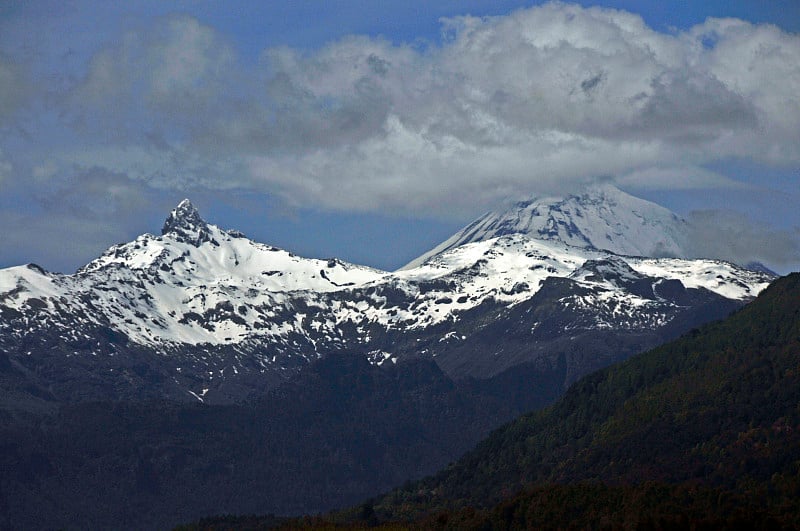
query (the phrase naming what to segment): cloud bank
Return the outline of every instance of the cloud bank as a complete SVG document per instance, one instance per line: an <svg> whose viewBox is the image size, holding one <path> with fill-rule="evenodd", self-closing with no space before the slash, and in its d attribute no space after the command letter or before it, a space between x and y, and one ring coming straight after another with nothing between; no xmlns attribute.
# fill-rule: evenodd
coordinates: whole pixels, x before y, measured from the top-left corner
<svg viewBox="0 0 800 531"><path fill-rule="evenodd" d="M168 189L190 186L257 189L283 197L289 203L335 209L455 214L530 191L560 191L595 178L612 176L632 187L654 187L653 173L687 173L685 186L710 187L731 184L702 165L735 156L773 165L800 164L800 38L769 25L754 25L734 19L711 19L686 31L665 34L648 27L639 16L622 11L554 3L489 18L459 17L442 20L442 43L425 46L397 45L379 38L350 36L307 53L287 48L264 49L258 64L244 63L224 35L188 16L166 17L153 26L129 31L91 57L84 73L63 90L49 95L62 116L62 125L86 138L103 138L90 153L64 143L52 162L63 168L100 167ZM0 62L0 81L13 75Z"/></svg>
<svg viewBox="0 0 800 531"><path fill-rule="evenodd" d="M687 219L690 229L688 247L689 255L695 257L714 257L745 265L755 262L768 265L777 269L779 273L789 273L785 268L800 263L800 227L793 230L779 230L761 223L757 223L737 212L724 210L700 210L691 212Z"/></svg>

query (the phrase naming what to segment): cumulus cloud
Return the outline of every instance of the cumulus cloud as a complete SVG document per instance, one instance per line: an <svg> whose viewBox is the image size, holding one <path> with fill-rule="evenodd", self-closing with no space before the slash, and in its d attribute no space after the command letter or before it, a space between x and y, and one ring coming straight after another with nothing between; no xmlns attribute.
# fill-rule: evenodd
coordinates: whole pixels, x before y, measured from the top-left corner
<svg viewBox="0 0 800 531"><path fill-rule="evenodd" d="M717 18L683 32L659 32L647 26L639 16L622 11L554 3L489 18L459 17L442 20L442 43L421 48L363 36L350 36L309 52L282 47L265 50L257 64L244 64L222 34L188 16L166 17L152 27L128 32L93 56L82 79L71 88L63 103L74 124L91 129L102 139L94 163L168 189L199 183L208 187L253 189L282 196L289 203L327 208L461 215L508 197L532 192L558 192L609 174L629 187L697 188L732 185L731 181L702 167L734 156L782 166L800 164L800 37L771 26ZM91 166L85 151L63 152L64 161Z"/></svg>

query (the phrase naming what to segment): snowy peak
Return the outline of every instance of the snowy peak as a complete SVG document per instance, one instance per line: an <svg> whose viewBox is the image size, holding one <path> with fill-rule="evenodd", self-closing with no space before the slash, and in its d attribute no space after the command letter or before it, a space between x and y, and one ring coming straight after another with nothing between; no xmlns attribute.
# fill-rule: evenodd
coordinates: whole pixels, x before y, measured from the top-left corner
<svg viewBox="0 0 800 531"><path fill-rule="evenodd" d="M39 310L45 313L79 317L84 326L111 326L135 343L170 348L180 345L233 345L241 342L278 341L289 342L288 334L301 326L295 321L303 319L298 309L310 304L322 305L334 292L351 290L382 279L387 273L333 259L322 260L300 257L281 249L251 241L236 231L227 231L204 221L190 201L184 200L167 216L162 235L143 234L132 241L113 246L73 275L49 274L34 266L0 270L0 342L4 316Z"/></svg>
<svg viewBox="0 0 800 531"><path fill-rule="evenodd" d="M619 255L654 257L686 257L687 223L666 208L630 195L608 184L587 187L582 193L559 198L547 197L518 202L510 210L487 213L432 250L408 264L404 269L418 266L433 255L469 243L512 234L522 234L534 239L564 243L571 246L608 251Z"/></svg>
<svg viewBox="0 0 800 531"><path fill-rule="evenodd" d="M171 211L164 224L162 230L162 235L166 236L171 235L180 241L198 246L211 240L210 230L208 224L200 217L199 213L192 203L188 199L184 199Z"/></svg>
<svg viewBox="0 0 800 531"><path fill-rule="evenodd" d="M155 283L187 287L195 284L206 286L229 282L239 285L253 287L260 286L268 292L303 290L329 291L368 282L383 276L385 272L351 264L336 259L324 260L299 257L285 250L252 241L236 230L225 230L202 219L190 200L184 200L171 211L164 224L161 237L145 233L133 241L112 246L99 257L77 271L79 275L112 275L118 280L123 275L132 275L138 282L149 275Z"/></svg>

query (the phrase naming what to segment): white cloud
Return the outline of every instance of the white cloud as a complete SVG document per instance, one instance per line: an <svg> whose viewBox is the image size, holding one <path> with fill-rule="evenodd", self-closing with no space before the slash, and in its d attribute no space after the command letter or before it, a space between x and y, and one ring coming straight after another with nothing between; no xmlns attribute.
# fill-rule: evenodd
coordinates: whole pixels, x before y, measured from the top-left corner
<svg viewBox="0 0 800 531"><path fill-rule="evenodd" d="M784 165L800 163L800 62L800 38L769 26L755 26L741 21L711 20L685 33L661 33L648 28L638 16L625 12L560 4L550 4L494 18L462 17L443 21L447 37L442 47L421 52L373 39L351 37L306 56L285 48L266 53L272 76L284 87L279 99L304 119L280 121L289 136L319 120L336 128L318 127L319 137L307 131L300 136L305 143L288 157L269 151L250 160L255 181L295 201L348 209L402 209L420 212L445 203L450 210L493 202L498 195L573 186L594 177L610 175L633 187L690 188L727 187L736 183L701 166L731 156ZM351 121L337 119L337 112L360 110Z"/></svg>
<svg viewBox="0 0 800 531"><path fill-rule="evenodd" d="M573 184L586 181L600 164L608 170L620 171L635 161L644 162L651 158L653 147L636 143L612 144L602 139L588 139L555 131L521 135L513 143L479 146L452 135L439 135L434 139L400 121L397 116L392 115L387 120L383 134L352 146L315 151L308 154L283 158L272 156L251 158L250 170L255 182L265 182L290 201L297 198L327 207L354 210L379 210L433 212L445 199L450 214L470 213L478 205L488 205L510 197L520 197L530 193L533 181L538 191L563 189L565 180Z"/></svg>
<svg viewBox="0 0 800 531"><path fill-rule="evenodd" d="M612 176L632 188L692 188L732 186L731 180L702 168L707 164L736 157L777 165L800 165L800 37L771 26L717 18L684 32L659 32L648 27L639 16L622 11L554 3L489 18L461 17L443 20L443 44L421 49L376 38L350 36L309 52L280 48L265 50L258 64L243 64L223 36L190 17L170 17L143 31L131 31L92 58L85 76L69 94L67 115L96 135L98 148L87 153L84 146L62 157L84 168L97 165L167 188L193 186L250 188L281 195L290 203L339 209L458 215L489 205L506 196L570 188L595 178Z"/></svg>

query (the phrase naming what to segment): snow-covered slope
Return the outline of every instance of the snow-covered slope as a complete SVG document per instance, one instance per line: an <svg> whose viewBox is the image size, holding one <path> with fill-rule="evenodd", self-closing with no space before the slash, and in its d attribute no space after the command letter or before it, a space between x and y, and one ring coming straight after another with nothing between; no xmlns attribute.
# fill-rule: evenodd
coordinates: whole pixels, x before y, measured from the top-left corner
<svg viewBox="0 0 800 531"><path fill-rule="evenodd" d="M685 247L688 228L686 222L667 209L653 203L631 196L608 184L589 187L581 195L570 195L564 198L542 198L519 202L507 211L489 212L473 222L435 248L417 258L401 269L412 269L424 263L428 258L445 251L465 244L511 234L523 234L535 239L560 242L573 246L606 250L620 255L658 257L686 257Z"/></svg>
<svg viewBox="0 0 800 531"><path fill-rule="evenodd" d="M411 286L436 279L440 288L435 288L418 295L414 305L416 319L409 326L423 326L454 318L454 314L480 304L488 299L514 305L535 295L546 279L553 277L569 278L587 286L598 287L608 292L604 297L613 297L636 306L640 297L625 293L624 286L615 284L611 279L623 277L629 271L639 278L646 277L661 280L678 280L687 288L704 288L724 298L745 301L755 297L772 279L764 273L749 271L728 262L716 260L694 260L667 258L624 257L603 251L570 246L556 241L532 239L521 234L513 234L458 246L435 256L417 268L399 271L385 278L384 282L404 282ZM588 273L584 267L588 262L604 264L605 271ZM616 275L605 274L613 264L616 268ZM399 315L409 313L398 309Z"/></svg>
<svg viewBox="0 0 800 531"><path fill-rule="evenodd" d="M339 261L302 258L204 222L189 201L183 201L170 213L160 236L145 234L131 242L114 246L72 275L51 274L34 265L0 270L0 352L22 364L34 364L39 357L54 375L63 372L62 360L81 360L93 368L103 358L107 372L126 371L124 380L114 380L115 387L145 380L177 386L197 398L232 375L296 370L308 361L338 350L364 355L377 364L417 356L432 356L454 375L489 375L534 355L537 347L559 339L600 331L651 336L666 326L684 327L751 300L774 277L721 261L631 257L600 250L598 244L588 245L580 238L599 235L585 227L560 236L559 229L573 224L556 225L557 238L534 238L516 232L468 242L436 254L416 268L390 273ZM621 201L597 205L585 197L567 201L550 213L587 219L621 219ZM511 319L519 345L513 349L492 331ZM645 240L638 236L622 240L626 250ZM513 350L516 357L501 359L499 353ZM480 350L471 338L484 337ZM624 218L632 225L637 213ZM579 247L563 241L574 237Z"/></svg>
<svg viewBox="0 0 800 531"><path fill-rule="evenodd" d="M35 267L19 267L0 271L0 296L9 307L21 310L31 306L57 313L71 313L96 324L109 324L136 342L144 344L175 344L224 343L240 341L260 329L279 333L281 326L270 321L273 307L284 301L288 292L307 291L317 294L360 285L382 278L386 273L332 259L322 260L301 258L283 250L254 242L235 231L225 231L202 220L189 200L184 200L169 214L160 237L145 233L132 242L114 246L73 275L53 275Z"/></svg>

